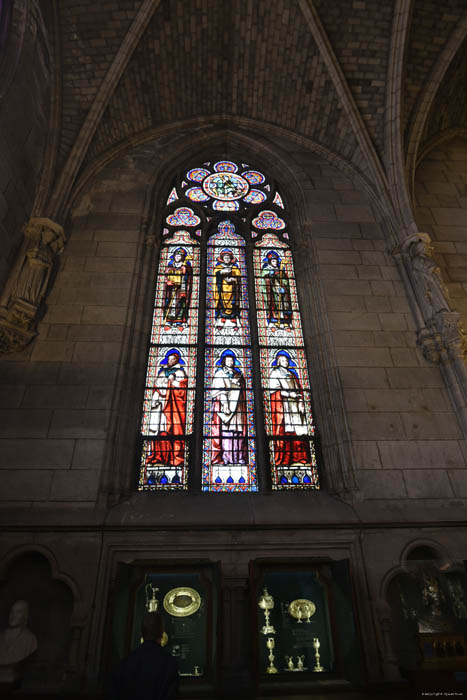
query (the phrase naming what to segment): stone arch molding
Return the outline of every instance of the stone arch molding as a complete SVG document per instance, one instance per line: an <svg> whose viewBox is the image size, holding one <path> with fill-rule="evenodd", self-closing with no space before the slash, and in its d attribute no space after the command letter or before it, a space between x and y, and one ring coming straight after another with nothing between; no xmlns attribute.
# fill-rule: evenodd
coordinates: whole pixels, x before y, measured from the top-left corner
<svg viewBox="0 0 467 700"><path fill-rule="evenodd" d="M276 157L278 151L284 151L285 145L297 146L324 160L353 182L358 187L364 190L374 204L385 218L391 218L393 210L383 192L376 189L374 184L350 162L309 138L302 136L282 127L276 126L259 120L248 118L215 116L190 118L144 131L125 140L98 156L85 167L73 184L69 196L59 212L61 221L69 215L70 208L85 185L104 168L119 157L128 153L136 147L155 141L160 141L163 149L174 147L180 150L180 156L187 155L187 149L209 152L209 146L217 140L227 139L244 145L249 153L261 149L260 140L268 141L270 153ZM283 163L287 169L287 161L283 158Z"/></svg>
<svg viewBox="0 0 467 700"><path fill-rule="evenodd" d="M295 229L298 252L296 263L303 268L297 275L303 282L301 295L304 315L308 320L308 355L315 370L312 374L319 378L314 385L315 405L324 440L331 444L331 435L338 435L341 442L337 450L331 450L325 469L327 486L331 492L348 497L357 488L353 455L333 349L329 342L330 332L320 282L312 272L317 263L312 237L313 229L312 217L307 207L312 201L313 178L308 175L302 163L294 163L287 153L287 142L271 143L269 132L260 137L245 130L241 132L230 129L213 129L195 136L185 133L180 139L168 144L159 145L158 157L146 188L146 202L142 212L140 239L141 255L136 264L138 268L137 277L145 283L135 284L135 292L130 303L128 317L134 319L144 314L143 334L128 332L122 350L122 364L118 380L119 389L116 393L115 418L110 430L109 440L111 445L102 475L101 490L103 494L114 492L117 479L120 493L127 494L132 492L133 475L125 457L125 435L136 435L139 418L130 407L138 404L138 394L135 390L146 363L146 339L153 310L148 305L152 296L150 290L158 249L160 213L165 203L164 197L177 170L191 164L198 159L202 162L215 153L223 152L231 157L240 156L245 160L261 167L277 180L290 205L291 221ZM129 155L129 150L121 150L121 155ZM127 423L122 430L122 420ZM135 369L128 373L128 367Z"/></svg>
<svg viewBox="0 0 467 700"><path fill-rule="evenodd" d="M61 570L55 555L49 548L43 545L34 543L21 545L14 547L4 554L0 562L0 580L6 580L9 569L16 559L25 554L36 553L42 555L50 567L51 579L59 581L65 584L71 592L73 599L73 607L71 621L72 627L80 627L84 625L86 616L84 608L84 603L79 586L73 578Z"/></svg>

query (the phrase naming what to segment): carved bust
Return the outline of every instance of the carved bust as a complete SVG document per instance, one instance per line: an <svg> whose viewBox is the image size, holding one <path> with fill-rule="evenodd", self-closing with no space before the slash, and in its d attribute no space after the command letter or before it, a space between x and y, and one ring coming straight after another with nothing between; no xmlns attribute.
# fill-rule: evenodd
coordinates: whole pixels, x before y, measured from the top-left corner
<svg viewBox="0 0 467 700"><path fill-rule="evenodd" d="M7 628L0 630L0 683L12 683L18 679L18 667L21 662L32 654L37 648L37 640L35 635L31 632L27 626L28 614L28 603L24 600L18 600L12 606L9 615L8 624Z"/></svg>

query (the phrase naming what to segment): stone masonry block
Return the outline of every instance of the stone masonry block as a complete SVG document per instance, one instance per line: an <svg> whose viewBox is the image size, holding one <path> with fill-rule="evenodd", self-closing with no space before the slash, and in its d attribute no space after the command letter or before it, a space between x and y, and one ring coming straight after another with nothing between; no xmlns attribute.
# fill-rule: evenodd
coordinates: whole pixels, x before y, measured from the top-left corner
<svg viewBox="0 0 467 700"><path fill-rule="evenodd" d="M88 387L72 385L66 386L31 386L27 387L22 404L22 408L85 408L88 392Z"/></svg>
<svg viewBox="0 0 467 700"><path fill-rule="evenodd" d="M104 342L76 342L75 349L73 355L73 361L88 363L91 362L96 362L100 363L105 362L115 363L118 362L121 350L121 343Z"/></svg>
<svg viewBox="0 0 467 700"><path fill-rule="evenodd" d="M53 415L49 433L49 437L78 438L101 438L105 437L109 418L109 411L95 410L86 409L88 410L56 410Z"/></svg>
<svg viewBox="0 0 467 700"><path fill-rule="evenodd" d="M112 403L113 387L108 385L102 386L97 385L90 387L89 394L86 406L92 409L107 409L111 407Z"/></svg>
<svg viewBox="0 0 467 700"><path fill-rule="evenodd" d="M125 307L116 307L103 305L101 306L86 306L83 311L82 320L84 324L91 324L95 323L101 325L109 324L110 325L125 325L127 311Z"/></svg>
<svg viewBox="0 0 467 700"><path fill-rule="evenodd" d="M400 439L404 439L404 433L400 417L397 413L352 413L348 416L351 435L353 440L377 440Z"/></svg>
<svg viewBox="0 0 467 700"><path fill-rule="evenodd" d="M52 362L50 363L36 363L28 362L28 365L22 362L0 363L0 385L9 384L56 384L61 364Z"/></svg>
<svg viewBox="0 0 467 700"><path fill-rule="evenodd" d="M381 461L383 468L396 469L411 469L415 468L436 469L444 468L449 469L465 467L465 461L458 442L453 440L433 440L429 442L412 440L408 441L402 440L400 441L378 441L378 447Z"/></svg>
<svg viewBox="0 0 467 700"><path fill-rule="evenodd" d="M83 309L82 305L63 305L58 304L54 305L49 305L45 318L48 324L68 324L72 323L79 324L81 320L82 310Z"/></svg>
<svg viewBox="0 0 467 700"><path fill-rule="evenodd" d="M318 255L320 263L325 264L359 265L361 264L360 253L353 251L322 250L319 250Z"/></svg>
<svg viewBox="0 0 467 700"><path fill-rule="evenodd" d="M322 284L325 294L334 296L339 295L343 296L348 295L356 295L363 296L371 294L371 289L368 281L352 279L335 279L331 280L324 280Z"/></svg>
<svg viewBox="0 0 467 700"><path fill-rule="evenodd" d="M74 344L67 341L57 341L39 340L35 342L31 358L35 362L48 362L52 361L59 362L66 362L71 360L74 348Z"/></svg>
<svg viewBox="0 0 467 700"><path fill-rule="evenodd" d="M54 473L52 470L44 470L36 471L16 469L2 471L2 487L0 491L0 499L4 501L44 501L49 498L52 480Z"/></svg>
<svg viewBox="0 0 467 700"><path fill-rule="evenodd" d="M47 410L21 409L2 409L0 412L0 436L10 438L46 437L51 418L51 411Z"/></svg>
<svg viewBox="0 0 467 700"><path fill-rule="evenodd" d="M446 404L446 400L444 394L441 389L366 389L367 406L365 410L372 411L394 411L403 413L416 411L428 413L430 411L452 411L451 407Z"/></svg>
<svg viewBox="0 0 467 700"><path fill-rule="evenodd" d="M136 257L138 248L137 244L131 243L99 242L97 248L97 257L118 258L123 258L130 259Z"/></svg>
<svg viewBox="0 0 467 700"><path fill-rule="evenodd" d="M376 346L389 347L400 347L405 348L407 344L406 334L402 332L392 331L378 331L373 333L374 341Z"/></svg>
<svg viewBox="0 0 467 700"><path fill-rule="evenodd" d="M335 296L326 296L326 304L328 311L351 312L364 312L367 310L364 298L365 297L353 295L343 295Z"/></svg>
<svg viewBox="0 0 467 700"><path fill-rule="evenodd" d="M380 313L378 316L381 326L382 331L403 331L407 329L406 317L401 313Z"/></svg>
<svg viewBox="0 0 467 700"><path fill-rule="evenodd" d="M71 325L68 330L68 340L73 341L98 341L116 342L120 343L123 340L124 326L118 325L114 326L108 325L88 325L83 324L79 325Z"/></svg>
<svg viewBox="0 0 467 700"><path fill-rule="evenodd" d="M455 416L451 413L419 413L406 413L401 416L403 423L406 436L410 439L424 439L428 440L435 439L460 439L462 436L461 431Z"/></svg>
<svg viewBox="0 0 467 700"><path fill-rule="evenodd" d="M345 238L361 238L361 233L359 225L357 222L313 222L312 232L314 236L321 237L344 239Z"/></svg>
<svg viewBox="0 0 467 700"><path fill-rule="evenodd" d="M134 270L135 262L134 258L117 257L109 258L105 257L99 258L91 258L83 259L83 264L86 271L94 273L130 273Z"/></svg>
<svg viewBox="0 0 467 700"><path fill-rule="evenodd" d="M388 348L364 347L336 347L336 353L338 365L342 366L357 367L392 367L392 359Z"/></svg>
<svg viewBox="0 0 467 700"><path fill-rule="evenodd" d="M321 279L328 280L349 280L357 278L357 273L355 269L352 265L336 265L325 264L318 266L318 274Z"/></svg>
<svg viewBox="0 0 467 700"><path fill-rule="evenodd" d="M73 456L72 467L78 469L99 469L103 462L105 450L105 440L87 439L76 440L76 446Z"/></svg>
<svg viewBox="0 0 467 700"><path fill-rule="evenodd" d="M353 447L356 467L359 469L381 469L381 463L377 444L376 442L362 441L357 441L353 443Z"/></svg>
<svg viewBox="0 0 467 700"><path fill-rule="evenodd" d="M418 357L415 350L407 348L396 348L391 348L391 354L393 361L394 366L399 367L418 367L420 363L419 362Z"/></svg>
<svg viewBox="0 0 467 700"><path fill-rule="evenodd" d="M441 225L467 227L467 210L462 208L449 207L449 208L438 207L433 207L431 211L432 211L436 224Z"/></svg>
<svg viewBox="0 0 467 700"><path fill-rule="evenodd" d="M2 385L0 383L0 408L18 408L22 401L25 390L25 386L23 384L9 385L8 384Z"/></svg>
<svg viewBox="0 0 467 700"><path fill-rule="evenodd" d="M99 473L95 470L82 470L71 470L56 472L54 474L50 496L50 500L67 501L95 501L97 494L99 479Z"/></svg>
<svg viewBox="0 0 467 700"><path fill-rule="evenodd" d="M407 490L409 498L447 498L453 496L451 485L446 471L442 470L431 470L422 469L407 471L403 474L407 486Z"/></svg>
<svg viewBox="0 0 467 700"><path fill-rule="evenodd" d="M365 298L366 310L370 312L374 312L386 314L392 311L391 300L385 297L377 297L369 296Z"/></svg>
<svg viewBox="0 0 467 700"><path fill-rule="evenodd" d="M382 471L380 470L361 470L358 474L358 479L362 495L367 499L399 499L407 497L407 493L401 470Z"/></svg>
<svg viewBox="0 0 467 700"><path fill-rule="evenodd" d="M72 384L70 383L91 385L96 384L114 384L117 369L116 365L97 363L75 363L66 363L61 367L58 382L60 384Z"/></svg>
<svg viewBox="0 0 467 700"><path fill-rule="evenodd" d="M351 251L353 248L352 244L352 240L345 238L340 239L336 238L314 238L314 243L318 251ZM318 253L321 255L321 252Z"/></svg>
<svg viewBox="0 0 467 700"><path fill-rule="evenodd" d="M329 314L329 321L332 330L370 330L380 330L380 324L377 313L361 313L333 312Z"/></svg>
<svg viewBox="0 0 467 700"><path fill-rule="evenodd" d="M388 388L387 371L388 370L380 368L368 368L342 367L338 369L344 387L367 388Z"/></svg>
<svg viewBox="0 0 467 700"><path fill-rule="evenodd" d="M335 347L349 346L362 347L369 347L374 346L374 335L372 332L356 331L335 331L332 335Z"/></svg>
<svg viewBox="0 0 467 700"><path fill-rule="evenodd" d="M387 374L390 385L395 388L444 387L444 382L440 370L436 367L427 367L423 368L393 368L387 370Z"/></svg>
<svg viewBox="0 0 467 700"><path fill-rule="evenodd" d="M371 207L364 205L340 204L336 204L335 207L337 217L339 221L350 222L374 222L375 218Z"/></svg>
<svg viewBox="0 0 467 700"><path fill-rule="evenodd" d="M449 475L453 491L455 497L467 497L467 469L461 470L450 470Z"/></svg>
<svg viewBox="0 0 467 700"><path fill-rule="evenodd" d="M0 469L32 468L45 469L69 468L70 467L74 449L74 440L30 439L2 439L0 442Z"/></svg>

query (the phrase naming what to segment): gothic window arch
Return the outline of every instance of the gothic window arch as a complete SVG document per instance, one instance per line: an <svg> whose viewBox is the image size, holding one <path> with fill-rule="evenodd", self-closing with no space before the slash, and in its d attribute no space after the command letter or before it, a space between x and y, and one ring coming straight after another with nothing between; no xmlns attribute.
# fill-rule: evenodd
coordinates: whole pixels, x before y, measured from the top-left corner
<svg viewBox="0 0 467 700"><path fill-rule="evenodd" d="M285 203L273 180L245 163L214 159L187 170L172 183L164 209L141 430L141 458L138 489L153 491L196 489L218 492L254 492L260 490L319 489L317 442L311 406L311 396Z"/></svg>

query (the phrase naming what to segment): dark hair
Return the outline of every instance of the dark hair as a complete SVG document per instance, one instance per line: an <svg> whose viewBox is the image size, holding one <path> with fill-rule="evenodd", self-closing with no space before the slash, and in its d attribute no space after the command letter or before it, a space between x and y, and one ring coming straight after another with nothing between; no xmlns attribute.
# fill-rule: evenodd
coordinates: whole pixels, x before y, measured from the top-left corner
<svg viewBox="0 0 467 700"><path fill-rule="evenodd" d="M145 641L149 640L156 641L160 640L164 631L164 620L161 612L146 612L143 616L141 626L141 632L142 636Z"/></svg>

